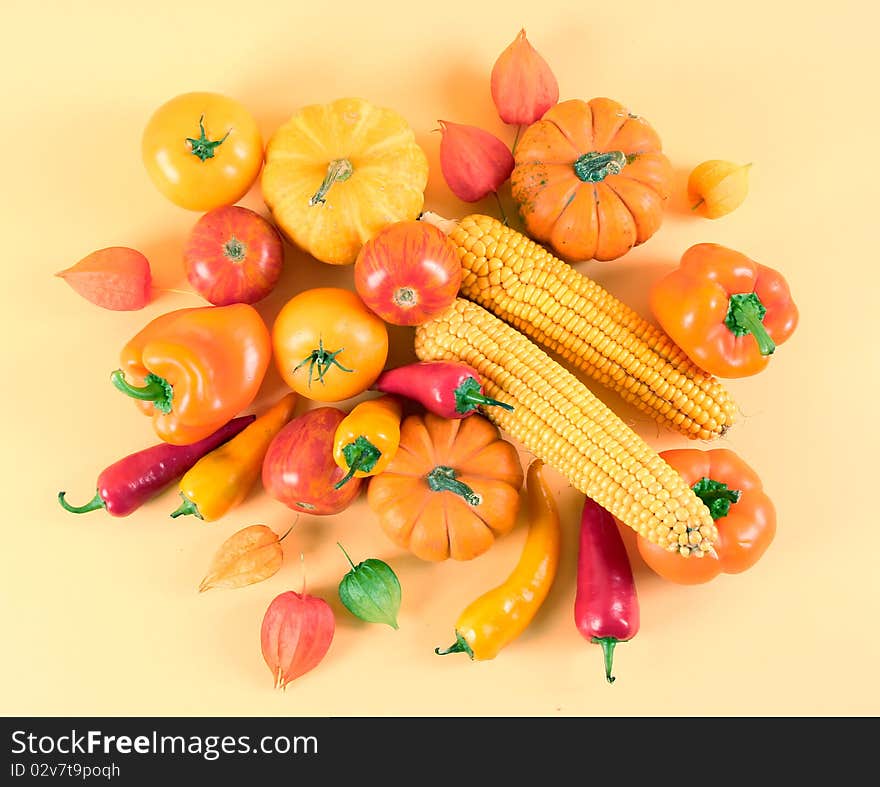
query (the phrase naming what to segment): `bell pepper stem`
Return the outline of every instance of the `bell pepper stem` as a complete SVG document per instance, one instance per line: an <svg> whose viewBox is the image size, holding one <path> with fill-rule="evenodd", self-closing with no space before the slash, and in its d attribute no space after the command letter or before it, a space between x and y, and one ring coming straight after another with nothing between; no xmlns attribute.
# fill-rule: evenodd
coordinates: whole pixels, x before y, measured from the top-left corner
<svg viewBox="0 0 880 787"><path fill-rule="evenodd" d="M203 518L199 511L197 504L181 493L182 502L176 510L169 515L173 518L185 515L193 515L200 519Z"/></svg>
<svg viewBox="0 0 880 787"><path fill-rule="evenodd" d="M726 483L716 481L707 477L703 477L690 487L708 508L714 521L727 516L732 505L738 502L741 496L741 491L736 489L730 489Z"/></svg>
<svg viewBox="0 0 880 787"><path fill-rule="evenodd" d="M514 409L512 405L500 401L484 395L481 391L481 385L474 377L470 376L455 389L454 393L456 405L456 412L463 413L467 413L473 410L478 406L498 406L508 411L512 411Z"/></svg>
<svg viewBox="0 0 880 787"><path fill-rule="evenodd" d="M468 504L476 506L481 504L483 498L462 482L457 480L457 473L453 468L441 465L436 467L424 477L430 489L436 492L449 491L462 497Z"/></svg>
<svg viewBox="0 0 880 787"><path fill-rule="evenodd" d="M339 489L353 477L357 471L368 472L373 470L382 453L378 448L363 435L359 435L355 440L347 444L342 450L345 459L349 469L347 473L339 482L334 485L334 489Z"/></svg>
<svg viewBox="0 0 880 787"><path fill-rule="evenodd" d="M93 499L87 503L81 506L73 506L66 502L65 497L66 492L62 491L58 493L58 501L64 509L72 513L81 514L107 507L97 490Z"/></svg>
<svg viewBox="0 0 880 787"><path fill-rule="evenodd" d="M439 648L435 648L435 654L440 655L446 655L454 653L465 652L473 661L474 657L472 649L462 635L456 630L456 641L450 646L444 649Z"/></svg>
<svg viewBox="0 0 880 787"><path fill-rule="evenodd" d="M157 409L164 413L170 412L173 393L173 388L167 380L151 373L146 376L145 385L140 387L132 385L125 380L124 372L120 369L111 373L111 381L116 388L131 397L143 401L151 401Z"/></svg>
<svg viewBox="0 0 880 787"><path fill-rule="evenodd" d="M593 637L590 642L601 645L603 651L606 679L610 685L617 679L612 675L613 659L613 655L614 649L619 640L613 637Z"/></svg>
<svg viewBox="0 0 880 787"><path fill-rule="evenodd" d="M354 171L351 162L345 158L341 158L330 161L328 165L327 172L318 190L309 200L308 205L312 207L326 202L326 195L332 185L337 182L342 182L348 180Z"/></svg>
<svg viewBox="0 0 880 787"><path fill-rule="evenodd" d="M777 347L762 323L767 310L755 292L749 293L738 293L730 296L728 311L725 320L727 327L737 336L752 334L755 338L762 356L771 355Z"/></svg>

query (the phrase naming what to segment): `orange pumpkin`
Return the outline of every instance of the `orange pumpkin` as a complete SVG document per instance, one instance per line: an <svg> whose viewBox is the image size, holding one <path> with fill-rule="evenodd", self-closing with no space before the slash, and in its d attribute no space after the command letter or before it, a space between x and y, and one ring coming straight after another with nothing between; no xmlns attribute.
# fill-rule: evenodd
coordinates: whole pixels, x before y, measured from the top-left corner
<svg viewBox="0 0 880 787"><path fill-rule="evenodd" d="M557 255L570 262L592 259L614 260L652 236L660 226L665 202L671 193L672 172L670 162L662 152L659 136L644 119L632 114L618 102L605 98L597 98L590 101L570 100L555 105L525 131L516 149L514 170L511 176L512 194L518 205L528 234L535 240L548 245Z"/></svg>
<svg viewBox="0 0 880 787"><path fill-rule="evenodd" d="M384 532L397 544L424 560L439 561L447 559L470 560L486 552L498 537L510 531L515 523L520 503L519 492L523 482L523 470L516 450L512 444L502 439L497 428L480 415L449 420L430 414L408 416L402 424L400 446L386 471L372 478L368 488L368 505L377 514Z"/></svg>

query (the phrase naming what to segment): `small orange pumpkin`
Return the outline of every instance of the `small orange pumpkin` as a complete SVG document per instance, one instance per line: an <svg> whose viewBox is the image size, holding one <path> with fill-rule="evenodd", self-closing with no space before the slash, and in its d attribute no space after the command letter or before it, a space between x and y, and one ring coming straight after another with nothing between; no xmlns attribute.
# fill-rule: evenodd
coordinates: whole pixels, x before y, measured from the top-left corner
<svg viewBox="0 0 880 787"><path fill-rule="evenodd" d="M397 544L425 561L470 560L484 553L493 545L495 538L508 532L514 527L520 503L519 492L523 483L523 471L515 446L501 438L498 428L479 415L449 420L430 414L410 415L402 422L400 446L388 468L370 480L367 497L370 508L377 514L383 531Z"/></svg>
<svg viewBox="0 0 880 787"><path fill-rule="evenodd" d="M630 113L619 103L607 98L596 98L590 101L570 100L555 105L525 131L516 149L514 170L511 176L512 193L519 206L527 233L535 240L547 244L557 255L570 262L592 259L612 261L651 237L660 226L665 202L671 193L672 172L670 162L662 152L659 136L644 119Z"/></svg>

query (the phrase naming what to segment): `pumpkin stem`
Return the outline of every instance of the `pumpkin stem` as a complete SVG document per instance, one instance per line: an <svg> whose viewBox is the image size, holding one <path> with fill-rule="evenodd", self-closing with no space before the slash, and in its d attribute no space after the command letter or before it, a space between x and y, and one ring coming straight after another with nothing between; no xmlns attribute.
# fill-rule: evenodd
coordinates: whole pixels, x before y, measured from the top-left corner
<svg viewBox="0 0 880 787"><path fill-rule="evenodd" d="M581 181L595 183L603 181L609 175L619 174L627 162L627 156L621 151L613 151L605 153L591 152L582 155L577 158L573 165L574 172Z"/></svg>
<svg viewBox="0 0 880 787"><path fill-rule="evenodd" d="M343 182L350 178L353 172L353 168L351 162L345 158L339 158L331 161L328 165L327 172L317 192L312 196L308 202L309 206L315 206L326 202L326 195L331 186L337 182Z"/></svg>
<svg viewBox="0 0 880 787"><path fill-rule="evenodd" d="M424 477L430 489L436 492L449 491L462 497L469 505L476 506L481 504L482 498L467 485L457 480L457 472L454 468L440 465L436 467Z"/></svg>

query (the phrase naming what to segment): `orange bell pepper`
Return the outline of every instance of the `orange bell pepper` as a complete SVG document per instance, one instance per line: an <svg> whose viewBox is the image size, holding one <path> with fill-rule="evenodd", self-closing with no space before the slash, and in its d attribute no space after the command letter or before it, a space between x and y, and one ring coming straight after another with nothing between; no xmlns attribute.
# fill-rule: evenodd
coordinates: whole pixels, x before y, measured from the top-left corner
<svg viewBox="0 0 880 787"><path fill-rule="evenodd" d="M152 416L155 432L165 442L181 445L192 443L210 434L251 404L259 390L271 357L271 341L268 329L257 311L247 303L182 309L162 315L150 322L125 345L120 355L121 367L110 376L116 387L134 399L143 413Z"/></svg>
<svg viewBox="0 0 880 787"><path fill-rule="evenodd" d="M718 530L718 537L714 544L717 560L708 557L698 560L685 558L676 552L670 552L640 536L637 540L639 552L649 567L662 577L678 584L697 584L707 582L722 573L733 574L742 572L754 565L766 551L775 536L776 528L776 513L773 503L763 490L760 478L737 454L728 449L676 449L661 452L660 456L679 473L708 507Z"/></svg>
<svg viewBox="0 0 880 787"><path fill-rule="evenodd" d="M717 244L703 243L693 246L684 253L678 268L657 282L651 289L650 303L653 314L666 332L697 365L710 374L728 379L755 375L766 367L774 350L791 336L797 326L798 313L785 280L779 272L755 262L741 253Z"/></svg>

